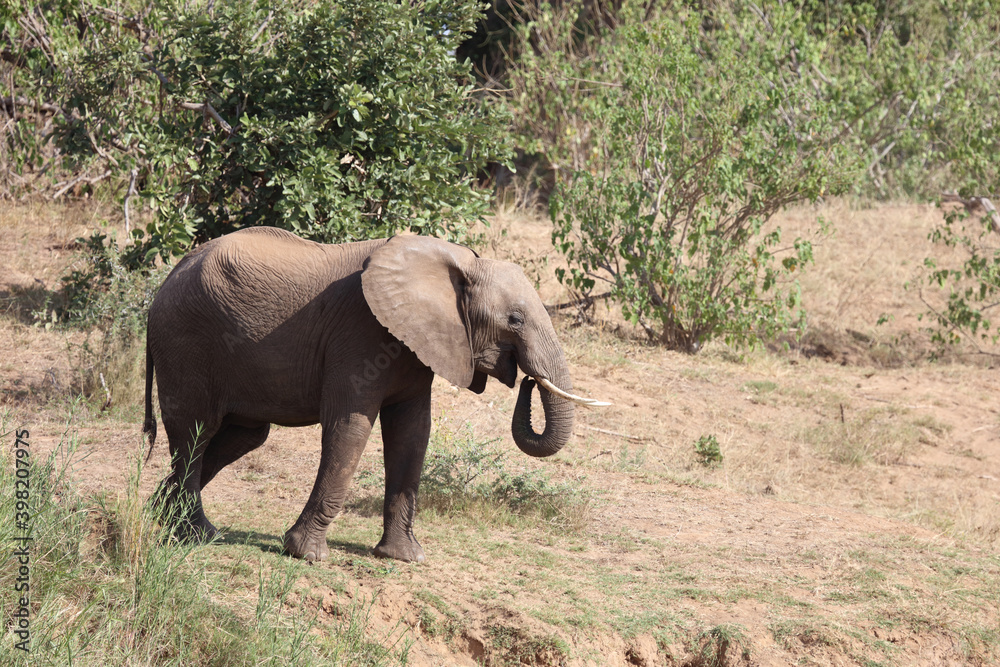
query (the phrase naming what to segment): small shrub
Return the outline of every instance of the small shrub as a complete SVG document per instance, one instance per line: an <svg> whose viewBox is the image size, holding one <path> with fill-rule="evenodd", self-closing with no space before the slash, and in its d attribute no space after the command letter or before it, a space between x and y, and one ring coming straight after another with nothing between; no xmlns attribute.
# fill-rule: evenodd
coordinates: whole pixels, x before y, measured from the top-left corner
<svg viewBox="0 0 1000 667"><path fill-rule="evenodd" d="M1000 302L1000 250L996 246L995 235L1000 228L1000 212L987 213L980 217L971 216L967 210L946 211L943 223L928 235L932 241L945 247L959 250L964 257L960 265L941 265L935 258L926 258L924 264L927 269L926 284L932 287L949 290L944 305L936 308L924 300L928 310L921 318L927 317L933 323L930 329L932 340L942 346L955 345L965 339L977 346L981 343L995 345L1000 339L1000 329L993 318L992 311ZM995 181L1000 185L1000 177Z"/></svg>
<svg viewBox="0 0 1000 667"><path fill-rule="evenodd" d="M694 444L694 449L700 463L707 467L714 467L722 464L723 458L719 443L715 435L702 435Z"/></svg>
<svg viewBox="0 0 1000 667"><path fill-rule="evenodd" d="M464 433L456 434L440 429L435 432L424 466L419 501L421 508L438 510L450 514L472 514L504 522L519 517L533 516L562 527L579 528L587 520L589 496L579 488L569 484L553 482L545 472L540 470L511 470L507 452L498 446L499 439L483 442L477 441L467 426Z"/></svg>
<svg viewBox="0 0 1000 667"><path fill-rule="evenodd" d="M734 624L723 624L714 627L704 632L699 636L698 640L701 645L700 655L702 664L708 667L725 667L729 665L742 663L749 664L751 656L751 642L740 625Z"/></svg>

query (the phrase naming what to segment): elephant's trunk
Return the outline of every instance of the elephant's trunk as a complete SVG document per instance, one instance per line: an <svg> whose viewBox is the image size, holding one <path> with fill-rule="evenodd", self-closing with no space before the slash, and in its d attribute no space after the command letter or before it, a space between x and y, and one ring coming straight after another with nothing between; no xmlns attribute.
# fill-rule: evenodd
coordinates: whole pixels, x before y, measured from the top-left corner
<svg viewBox="0 0 1000 667"><path fill-rule="evenodd" d="M567 442L572 432L574 417L574 406L572 402L557 396L546 390L540 389L541 398L545 419L545 427L541 435L535 432L531 423L531 395L536 382L528 376L522 380L512 420L512 437L519 448L528 455L535 457L545 457L557 453ZM556 386L568 390L570 386L568 371L548 379Z"/></svg>

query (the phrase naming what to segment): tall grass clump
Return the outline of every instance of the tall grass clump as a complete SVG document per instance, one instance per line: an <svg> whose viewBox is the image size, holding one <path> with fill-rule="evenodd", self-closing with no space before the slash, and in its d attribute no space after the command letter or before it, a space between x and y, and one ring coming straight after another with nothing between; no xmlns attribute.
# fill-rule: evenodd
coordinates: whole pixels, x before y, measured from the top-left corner
<svg viewBox="0 0 1000 667"><path fill-rule="evenodd" d="M424 511L431 510L452 516L463 515L498 524L515 524L523 520L539 519L545 523L565 529L580 530L588 520L591 499L587 491L574 484L554 481L542 470L519 469L508 457L508 451L499 445L499 439L485 441L477 440L468 424L458 432L439 427L433 432L421 479L420 508Z"/></svg>
<svg viewBox="0 0 1000 667"><path fill-rule="evenodd" d="M77 444L71 437L46 457L34 457L30 467L31 509L30 653L17 649L9 629L18 601L13 594L16 569L8 556L0 570L0 616L6 629L0 636L0 665L101 664L126 665L268 665L353 664L337 657L366 655L365 665L397 664L399 651L372 652L363 627L343 628L326 636L314 634L316 607L290 604L290 597L303 572L304 564L280 555L260 555L259 576L243 590L230 567L218 567L221 545L202 546L176 540L169 521L159 522L140 492L141 448L136 448L125 488L116 496L83 497L75 488L70 468ZM14 544L14 467L8 446L0 456L0 540ZM0 419L0 436L6 444L13 436L10 415ZM246 558L245 547L234 547L238 559Z"/></svg>
<svg viewBox="0 0 1000 667"><path fill-rule="evenodd" d="M839 422L826 423L805 430L802 436L805 441L813 445L819 453L830 460L843 465L858 467L868 464L891 465L904 461L926 437L906 416L904 412L892 409L867 409L841 418Z"/></svg>
<svg viewBox="0 0 1000 667"><path fill-rule="evenodd" d="M44 309L36 315L36 320L55 321L87 331L86 339L75 349L75 386L84 395L106 407L129 405L140 406L144 392L146 319L149 306L172 266L155 264L155 257L144 252L142 244L129 244L120 250L114 238L108 238L103 233L95 232L89 237L76 239L81 249L69 273L63 277L61 289Z"/></svg>

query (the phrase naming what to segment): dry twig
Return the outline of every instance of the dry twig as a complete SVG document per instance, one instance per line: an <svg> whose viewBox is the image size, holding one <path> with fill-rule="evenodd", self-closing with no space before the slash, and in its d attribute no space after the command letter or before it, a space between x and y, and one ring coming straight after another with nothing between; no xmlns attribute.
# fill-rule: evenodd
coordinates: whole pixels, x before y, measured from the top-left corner
<svg viewBox="0 0 1000 667"><path fill-rule="evenodd" d="M600 428L587 425L582 425L580 427L603 434L639 442L646 442L650 440L650 438L640 436L636 436Z"/></svg>

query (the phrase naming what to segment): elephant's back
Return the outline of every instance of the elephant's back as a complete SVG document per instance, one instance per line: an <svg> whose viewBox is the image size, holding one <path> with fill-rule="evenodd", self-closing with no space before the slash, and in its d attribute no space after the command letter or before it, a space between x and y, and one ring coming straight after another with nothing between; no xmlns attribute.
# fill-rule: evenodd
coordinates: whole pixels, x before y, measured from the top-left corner
<svg viewBox="0 0 1000 667"><path fill-rule="evenodd" d="M343 244L322 244L301 238L287 231L271 227L251 227L211 240L185 256L167 278L161 292L180 292L189 298L198 293L235 298L240 296L253 297L279 296L282 302L297 301L297 296L305 297L314 295L333 282L361 270L367 257L377 248L386 243L386 239Z"/></svg>
<svg viewBox="0 0 1000 667"><path fill-rule="evenodd" d="M360 285L360 273L368 256L388 240L383 239L336 245L318 243L304 239L284 230L270 227L254 227L238 231L205 243L181 260L165 281L150 309L150 326L181 318L186 321L219 322L242 329L244 335L259 336L311 305L315 306L325 292L352 292L348 283L355 279Z"/></svg>
<svg viewBox="0 0 1000 667"><path fill-rule="evenodd" d="M331 282L361 270L366 259L374 250L388 241L384 239L344 244L322 244L301 238L287 231L271 227L253 227L229 234L205 244L197 260L200 265L199 278L206 285L223 282L233 285L244 284L251 289L262 287L261 282L268 283L272 290L276 284L289 291L324 287Z"/></svg>

